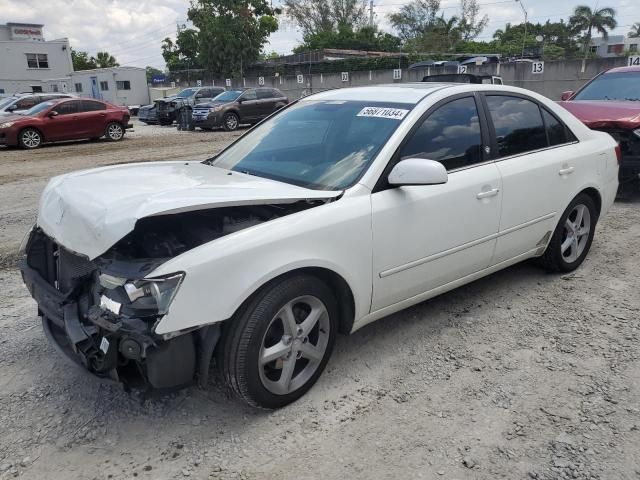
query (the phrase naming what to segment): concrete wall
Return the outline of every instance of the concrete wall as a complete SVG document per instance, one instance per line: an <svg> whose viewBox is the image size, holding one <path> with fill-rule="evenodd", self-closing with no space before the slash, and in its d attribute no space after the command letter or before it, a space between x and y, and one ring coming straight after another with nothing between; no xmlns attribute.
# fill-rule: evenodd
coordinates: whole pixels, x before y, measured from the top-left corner
<svg viewBox="0 0 640 480"><path fill-rule="evenodd" d="M62 39L48 42L27 40L23 41L14 40L10 41L0 41L0 89L4 89L5 93L9 94L19 92L32 92L32 86L43 86L46 79L62 77L68 75L73 69L68 40ZM40 69L28 68L26 53L47 54L49 67Z"/></svg>
<svg viewBox="0 0 640 480"><path fill-rule="evenodd" d="M582 61L578 60L545 62L543 74L533 74L531 63L526 62L475 66L470 66L467 72L502 76L505 84L529 89L555 100L559 99L562 91L575 90L599 73L610 68L627 65L627 57L620 57ZM303 74L303 83L298 83L297 76L264 77L264 86L278 88L293 100L309 94L328 89L386 83L421 82L422 76L456 72L455 68L432 67L418 70L402 69L402 80L393 80L393 70L381 70L349 72L347 81L343 81L341 73L317 74ZM260 86L258 77L231 80L232 87L253 87ZM216 79L206 85L226 86L225 79ZM195 79L191 84L195 86ZM180 86L187 87L186 83Z"/></svg>

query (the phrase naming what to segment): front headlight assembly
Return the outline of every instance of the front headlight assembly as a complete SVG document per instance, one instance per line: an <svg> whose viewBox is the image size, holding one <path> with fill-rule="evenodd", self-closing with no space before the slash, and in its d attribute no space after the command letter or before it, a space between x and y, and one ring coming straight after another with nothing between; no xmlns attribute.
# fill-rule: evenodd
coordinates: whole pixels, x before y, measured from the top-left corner
<svg viewBox="0 0 640 480"><path fill-rule="evenodd" d="M640 137L640 128L633 130L633 133L638 137Z"/></svg>
<svg viewBox="0 0 640 480"><path fill-rule="evenodd" d="M146 309L151 308L155 308L158 314L162 315L166 313L178 290L184 278L184 273L178 273L166 277L138 280L125 283L123 287L131 303L131 307L135 308L139 306Z"/></svg>
<svg viewBox="0 0 640 480"><path fill-rule="evenodd" d="M15 122L5 122L0 124L0 129L9 128L15 124Z"/></svg>

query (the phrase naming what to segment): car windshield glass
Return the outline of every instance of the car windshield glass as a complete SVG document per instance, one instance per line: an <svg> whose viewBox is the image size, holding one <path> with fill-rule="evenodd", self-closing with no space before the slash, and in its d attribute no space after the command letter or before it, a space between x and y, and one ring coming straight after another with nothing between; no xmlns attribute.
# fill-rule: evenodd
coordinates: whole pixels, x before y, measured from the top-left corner
<svg viewBox="0 0 640 480"><path fill-rule="evenodd" d="M1 99L0 100L0 108L3 108L7 106L16 100L16 97L7 97L9 98Z"/></svg>
<svg viewBox="0 0 640 480"><path fill-rule="evenodd" d="M598 77L582 89L573 100L611 100L640 101L640 72L621 72L619 73L611 73L602 75Z"/></svg>
<svg viewBox="0 0 640 480"><path fill-rule="evenodd" d="M47 101L34 106L30 109L22 113L25 115L29 116L37 114L53 106L57 102L53 101Z"/></svg>
<svg viewBox="0 0 640 480"><path fill-rule="evenodd" d="M194 89L186 89L177 94L178 99L179 98L185 98L189 97L193 95L195 91Z"/></svg>
<svg viewBox="0 0 640 480"><path fill-rule="evenodd" d="M216 97L215 98L216 101L233 101L237 99L243 92L242 90L230 90L223 93L222 93Z"/></svg>
<svg viewBox="0 0 640 480"><path fill-rule="evenodd" d="M218 167L284 182L308 188L323 190L342 190L355 183L366 170L381 148L400 124L413 105L392 103L353 101L322 101L306 100L289 107L249 132L217 157L206 162Z"/></svg>

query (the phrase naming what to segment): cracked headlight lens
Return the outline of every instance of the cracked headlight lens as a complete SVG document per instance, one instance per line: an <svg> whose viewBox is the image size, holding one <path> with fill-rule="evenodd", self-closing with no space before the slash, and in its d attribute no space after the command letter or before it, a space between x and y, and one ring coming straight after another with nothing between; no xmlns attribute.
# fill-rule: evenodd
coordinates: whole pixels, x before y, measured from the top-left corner
<svg viewBox="0 0 640 480"><path fill-rule="evenodd" d="M131 303L131 308L136 308L136 303L146 309L150 307L155 307L157 313L161 315L166 313L178 290L184 278L185 273L177 273L164 277L132 281L124 284L124 289Z"/></svg>

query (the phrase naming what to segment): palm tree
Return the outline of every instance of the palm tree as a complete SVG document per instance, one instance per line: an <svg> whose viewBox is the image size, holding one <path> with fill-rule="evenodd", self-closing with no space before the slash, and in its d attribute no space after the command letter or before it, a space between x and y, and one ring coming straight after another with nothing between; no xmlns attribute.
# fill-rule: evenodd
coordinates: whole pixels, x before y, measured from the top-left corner
<svg viewBox="0 0 640 480"><path fill-rule="evenodd" d="M592 29L601 34L604 39L608 38L608 31L613 29L617 26L617 22L614 17L616 13L614 9L609 7L604 7L593 11L589 6L580 5L575 8L574 13L569 20L569 24L574 28L576 32L586 32L584 38L584 52L585 58L588 56L590 43L592 36Z"/></svg>
<svg viewBox="0 0 640 480"><path fill-rule="evenodd" d="M444 18L444 13L440 17L436 18L435 26L435 30L439 32L441 35L447 39L447 45L449 50L452 50L457 42L459 41L461 35L460 34L459 26L460 22L458 17L454 16L448 19L448 20Z"/></svg>
<svg viewBox="0 0 640 480"><path fill-rule="evenodd" d="M628 37L632 38L636 38L640 37L640 22L636 22L632 27L632 30L629 32Z"/></svg>
<svg viewBox="0 0 640 480"><path fill-rule="evenodd" d="M114 56L111 55L107 52L97 52L96 57L92 57L98 68L118 67L119 65Z"/></svg>

